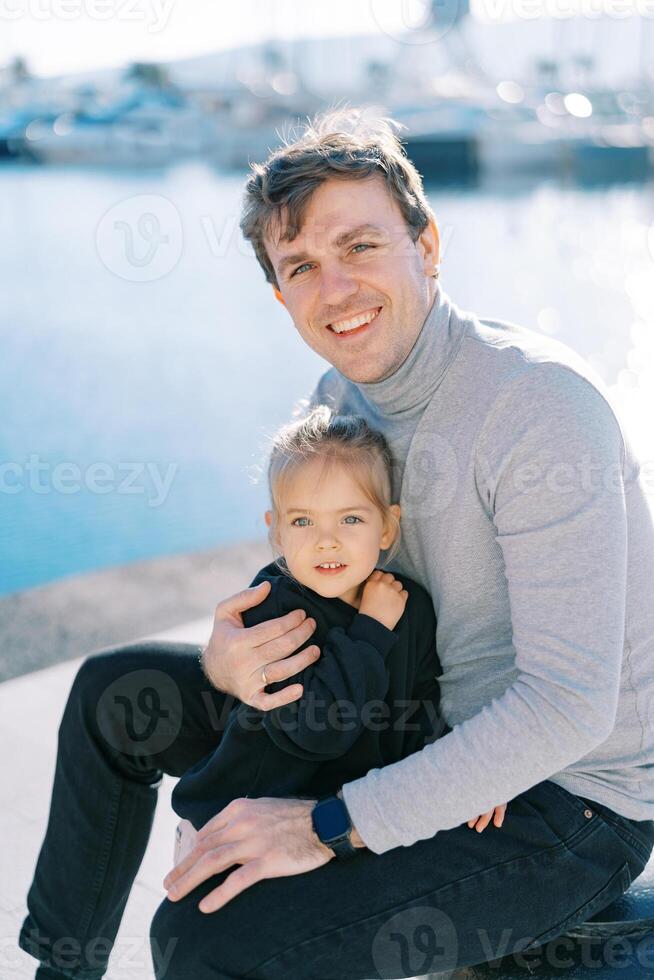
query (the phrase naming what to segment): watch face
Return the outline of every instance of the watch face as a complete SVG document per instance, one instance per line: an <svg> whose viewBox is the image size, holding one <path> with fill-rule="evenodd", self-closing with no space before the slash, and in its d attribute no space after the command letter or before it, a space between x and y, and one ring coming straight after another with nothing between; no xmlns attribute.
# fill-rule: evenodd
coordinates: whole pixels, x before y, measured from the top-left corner
<svg viewBox="0 0 654 980"><path fill-rule="evenodd" d="M351 823L344 803L337 797L318 804L313 811L313 819L317 834L322 841L331 840L347 833L351 828Z"/></svg>

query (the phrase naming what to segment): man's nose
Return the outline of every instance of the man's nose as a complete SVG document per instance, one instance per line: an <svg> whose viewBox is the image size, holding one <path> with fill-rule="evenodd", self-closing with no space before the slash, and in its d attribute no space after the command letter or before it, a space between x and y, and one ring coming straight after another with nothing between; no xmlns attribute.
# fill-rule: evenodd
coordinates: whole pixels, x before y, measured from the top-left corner
<svg viewBox="0 0 654 980"><path fill-rule="evenodd" d="M340 307L359 291L359 284L349 270L339 262L333 263L324 263L321 272L320 295L321 302L328 307Z"/></svg>

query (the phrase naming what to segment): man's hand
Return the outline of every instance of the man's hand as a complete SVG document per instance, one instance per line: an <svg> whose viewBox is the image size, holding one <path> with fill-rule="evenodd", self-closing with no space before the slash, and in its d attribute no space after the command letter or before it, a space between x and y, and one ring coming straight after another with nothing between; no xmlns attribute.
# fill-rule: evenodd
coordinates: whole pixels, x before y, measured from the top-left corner
<svg viewBox="0 0 654 980"><path fill-rule="evenodd" d="M395 579L392 573L375 569L365 581L358 613L365 614L376 619L391 630L396 626L404 611L408 597L408 591L404 589L401 582Z"/></svg>
<svg viewBox="0 0 654 980"><path fill-rule="evenodd" d="M467 825L472 829L473 825L478 832L482 832L487 826L491 819L493 819L493 824L498 828L502 826L507 808L507 804L503 804L497 806L483 814L467 821Z"/></svg>
<svg viewBox="0 0 654 980"><path fill-rule="evenodd" d="M316 621L307 617L303 609L294 610L283 616L246 628L240 613L264 601L272 586L266 581L221 601L216 608L212 635L201 659L204 672L214 687L257 709L268 711L299 699L303 692L302 684L293 684L275 693L265 694L262 673L264 667L267 684L285 680L314 663L320 654L319 648L313 645L290 657L315 631Z"/></svg>
<svg viewBox="0 0 654 980"><path fill-rule="evenodd" d="M168 892L168 899L174 901L182 898L207 879L235 865L241 865L216 888L203 898L198 907L203 912L215 912L244 890L262 879L295 875L316 869L335 857L334 852L321 842L313 830L311 812L317 800L262 798L255 799L239 798L229 804L198 831L191 852L168 873L163 883Z"/></svg>

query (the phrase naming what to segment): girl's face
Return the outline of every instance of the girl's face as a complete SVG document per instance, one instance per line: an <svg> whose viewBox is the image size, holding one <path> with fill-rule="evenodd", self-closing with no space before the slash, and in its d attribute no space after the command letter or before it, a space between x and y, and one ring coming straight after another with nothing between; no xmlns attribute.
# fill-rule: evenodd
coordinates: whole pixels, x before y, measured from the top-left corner
<svg viewBox="0 0 654 980"><path fill-rule="evenodd" d="M394 538L394 528L369 499L344 465L336 462L321 480L324 461L316 459L301 466L287 486L286 499L282 500L276 536L277 547L285 559L291 574L300 582L327 598L337 597L358 608L364 582L377 566L380 550L389 548ZM322 570L319 566L326 563L340 563L337 570ZM265 513L266 525L271 527L273 515L270 510ZM400 507L392 504L390 509L399 520Z"/></svg>

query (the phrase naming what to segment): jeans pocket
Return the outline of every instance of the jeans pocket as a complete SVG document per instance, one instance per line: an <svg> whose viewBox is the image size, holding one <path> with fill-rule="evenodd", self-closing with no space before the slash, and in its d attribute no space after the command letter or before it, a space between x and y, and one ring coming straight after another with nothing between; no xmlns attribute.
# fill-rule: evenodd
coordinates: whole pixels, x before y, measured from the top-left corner
<svg viewBox="0 0 654 980"><path fill-rule="evenodd" d="M537 937L520 951L523 952L544 944L549 940L562 934L572 927L584 922L592 915L609 905L623 894L629 888L632 879L628 863L626 861L610 878L606 885L601 888L596 894L565 919Z"/></svg>

